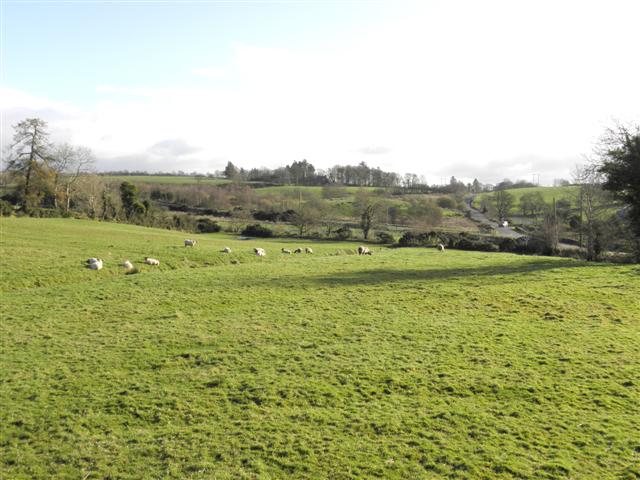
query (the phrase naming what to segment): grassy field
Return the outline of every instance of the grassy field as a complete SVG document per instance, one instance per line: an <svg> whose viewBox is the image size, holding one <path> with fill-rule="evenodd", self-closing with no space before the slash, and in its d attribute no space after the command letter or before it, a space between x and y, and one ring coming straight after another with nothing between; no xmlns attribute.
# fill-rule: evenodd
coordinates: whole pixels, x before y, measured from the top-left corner
<svg viewBox="0 0 640 480"><path fill-rule="evenodd" d="M230 180L219 178L199 178L191 176L152 175L101 175L102 178L108 181L119 182L128 181L132 183L167 184L176 184L180 185L191 184L199 184L218 185L230 183Z"/></svg>
<svg viewBox="0 0 640 480"><path fill-rule="evenodd" d="M354 243L315 243L313 255L282 255L278 249L306 244L273 240L239 240L223 234L199 235L194 249L182 247L183 233L82 220L2 218L0 251L1 293L0 479L128 479L151 478L193 479L362 478L417 479L634 479L640 477L640 267L592 264L566 259L471 252L376 248L372 257L353 256ZM161 259L160 268L144 267L139 274L126 276L118 264L127 258L137 265L147 255ZM83 267L83 260L92 256L105 258L106 268L96 273ZM268 249L264 260L250 254L254 245ZM218 251L228 244L235 251L228 257Z"/></svg>
<svg viewBox="0 0 640 480"><path fill-rule="evenodd" d="M527 193L541 193L546 204L551 204L554 198L557 200L564 199L570 200L573 206L575 206L579 187L575 186L568 186L564 187L538 187L511 189L505 190L513 195L515 199L514 206L514 210L520 210L520 198ZM493 193L482 193L484 194L477 195L474 200L474 206L479 207L483 198L493 195Z"/></svg>

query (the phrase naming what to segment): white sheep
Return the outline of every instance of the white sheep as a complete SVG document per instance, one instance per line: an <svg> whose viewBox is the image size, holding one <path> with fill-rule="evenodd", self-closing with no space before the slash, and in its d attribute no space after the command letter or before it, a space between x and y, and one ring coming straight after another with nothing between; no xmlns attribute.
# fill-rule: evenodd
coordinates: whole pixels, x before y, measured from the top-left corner
<svg viewBox="0 0 640 480"><path fill-rule="evenodd" d="M302 248L298 248L294 250L295 251L293 252L297 254L302 253L303 249L302 251Z"/></svg>
<svg viewBox="0 0 640 480"><path fill-rule="evenodd" d="M266 256L266 251L262 248L254 248L254 251L257 256L262 257Z"/></svg>
<svg viewBox="0 0 640 480"><path fill-rule="evenodd" d="M305 253L309 254L313 254L313 250L309 247L306 247L305 249Z"/></svg>
<svg viewBox="0 0 640 480"><path fill-rule="evenodd" d="M95 261L88 264L87 267L92 270L101 270L103 267L103 260L101 259L92 259L95 260Z"/></svg>
<svg viewBox="0 0 640 480"><path fill-rule="evenodd" d="M156 259L148 257L145 257L145 264L151 265L158 266L160 265L160 261Z"/></svg>
<svg viewBox="0 0 640 480"><path fill-rule="evenodd" d="M281 252L285 254L290 254L292 253L290 249L287 249L283 248L282 247Z"/></svg>
<svg viewBox="0 0 640 480"><path fill-rule="evenodd" d="M128 260L127 260L123 262L122 266L128 271L133 270L134 267L132 263Z"/></svg>
<svg viewBox="0 0 640 480"><path fill-rule="evenodd" d="M508 220L507 222L506 220L502 222L502 226L503 228L507 228L509 225Z"/></svg>
<svg viewBox="0 0 640 480"><path fill-rule="evenodd" d="M231 253L231 249L228 247L224 247L222 251L224 253Z"/></svg>
<svg viewBox="0 0 640 480"><path fill-rule="evenodd" d="M88 264L90 264L98 262L98 259L93 257L86 260L87 265Z"/></svg>
<svg viewBox="0 0 640 480"><path fill-rule="evenodd" d="M198 241L190 239L185 239L184 241L184 245L185 247L190 246L192 247L196 245Z"/></svg>
<svg viewBox="0 0 640 480"><path fill-rule="evenodd" d="M437 246L437 247L440 252L444 252L445 251L445 247L442 243L438 243Z"/></svg>
<svg viewBox="0 0 640 480"><path fill-rule="evenodd" d="M357 248L358 255L371 255L370 250L368 247L362 245Z"/></svg>

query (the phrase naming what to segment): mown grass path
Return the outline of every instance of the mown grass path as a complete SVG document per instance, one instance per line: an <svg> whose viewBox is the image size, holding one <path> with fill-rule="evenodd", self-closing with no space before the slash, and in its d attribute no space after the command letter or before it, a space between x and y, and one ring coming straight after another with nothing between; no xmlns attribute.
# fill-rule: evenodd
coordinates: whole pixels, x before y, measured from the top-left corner
<svg viewBox="0 0 640 480"><path fill-rule="evenodd" d="M3 219L1 245L2 304L0 477L6 478L456 478L637 478L640 474L640 269L636 266L595 265L566 259L417 249L378 250L371 258L345 254L356 245L318 243L314 255L284 256L277 250L297 244L278 241L239 241L224 235L199 235L195 249L181 247L182 233L73 220ZM147 254L161 259L160 269L146 268L138 275L124 275L116 263L129 257L134 263ZM85 257L109 255L106 270L92 273L81 266ZM260 260L249 253L252 246L266 247L269 257ZM231 257L218 252L225 244L235 249Z"/></svg>

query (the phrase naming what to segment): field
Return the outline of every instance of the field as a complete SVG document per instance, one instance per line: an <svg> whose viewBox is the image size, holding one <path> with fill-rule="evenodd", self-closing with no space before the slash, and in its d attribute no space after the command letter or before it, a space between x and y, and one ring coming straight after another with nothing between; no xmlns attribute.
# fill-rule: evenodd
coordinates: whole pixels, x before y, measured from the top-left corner
<svg viewBox="0 0 640 480"><path fill-rule="evenodd" d="M183 233L83 220L2 218L0 250L1 293L0 479L117 479L162 478L182 479L377 478L400 479L635 479L640 477L640 271L639 266L593 264L567 259L424 249L376 249L372 257L352 255L357 244L315 242L313 255L282 255L279 248L312 245L278 240L240 240L224 234L199 235L194 249L182 247ZM143 267L139 274L126 276L118 264L127 258L137 265L147 255L161 259L160 268ZM107 267L98 273L82 267L84 258L104 257ZM268 249L264 260L251 255L254 245ZM228 257L218 251L228 244L234 251Z"/></svg>
<svg viewBox="0 0 640 480"><path fill-rule="evenodd" d="M556 200L565 199L570 200L573 206L577 204L578 186L567 186L565 187L537 187L525 188L509 189L505 190L514 196L514 210L519 210L520 206L520 199L524 194L540 192L546 204L552 204L554 197ZM477 195L474 200L474 206L478 208L483 198L493 195L493 193L482 193L484 194Z"/></svg>
<svg viewBox="0 0 640 480"><path fill-rule="evenodd" d="M150 175L101 175L102 178L108 181L117 182L127 181L133 183L165 184L179 184L177 185L194 184L220 185L231 182L229 180L221 178L212 178L204 177L200 178L192 176Z"/></svg>

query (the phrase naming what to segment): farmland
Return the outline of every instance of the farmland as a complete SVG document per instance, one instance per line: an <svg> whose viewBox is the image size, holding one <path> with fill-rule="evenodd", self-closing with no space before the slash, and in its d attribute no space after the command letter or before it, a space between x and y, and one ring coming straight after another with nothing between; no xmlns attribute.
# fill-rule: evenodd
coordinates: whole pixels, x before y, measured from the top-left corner
<svg viewBox="0 0 640 480"><path fill-rule="evenodd" d="M230 182L231 181L223 178L198 177L194 176L174 175L100 175L104 180L114 182L120 182L127 181L133 183L153 184L168 185L172 184L181 185L193 185L197 184L208 185L222 185Z"/></svg>
<svg viewBox="0 0 640 480"><path fill-rule="evenodd" d="M197 235L196 248L183 247L184 233L108 223L66 219L2 218L0 248L1 336L0 478L190 478L194 479L279 478L501 478L506 479L571 478L628 479L640 477L640 411L640 270L638 266L594 264L568 259L468 252L374 247L373 257L354 256L355 243L282 240L240 240L228 234ZM160 268L142 266L139 274L126 275L118 264L127 258L139 266L145 255L161 259ZM93 256L105 258L106 268L96 273L83 267L83 259ZM314 255L282 255L280 247L313 246ZM250 252L256 246L265 247L268 256L261 260ZM224 245L233 248L230 256L219 253Z"/></svg>
<svg viewBox="0 0 640 480"><path fill-rule="evenodd" d="M540 193L546 204L551 204L553 200L567 199L575 206L577 202L579 188L576 186L566 186L562 187L536 187L509 189L505 190L514 196L514 209L518 209L520 205L520 200L523 195L531 193ZM494 193L484 193L475 197L474 202L474 206L479 207L482 200L484 198L490 197Z"/></svg>

